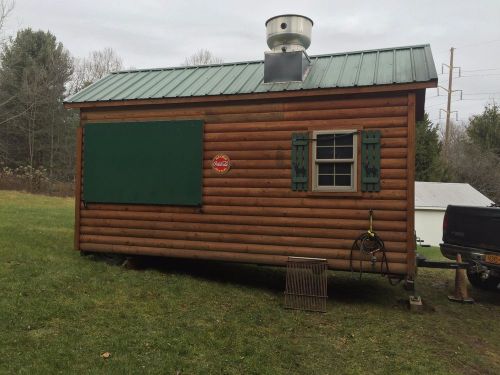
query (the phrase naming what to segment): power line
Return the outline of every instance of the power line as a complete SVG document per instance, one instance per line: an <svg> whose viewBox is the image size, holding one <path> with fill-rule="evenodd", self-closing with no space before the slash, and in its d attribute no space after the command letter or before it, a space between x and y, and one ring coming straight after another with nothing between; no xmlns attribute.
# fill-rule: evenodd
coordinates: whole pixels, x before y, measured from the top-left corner
<svg viewBox="0 0 500 375"><path fill-rule="evenodd" d="M426 108L429 108L442 105L443 104L445 103L437 103L435 104L434 104L426 106ZM452 102L456 102L462 100L460 99L454 99L456 100L452 100Z"/></svg>
<svg viewBox="0 0 500 375"><path fill-rule="evenodd" d="M500 95L500 92L476 92L463 94L463 90L453 90L453 78L457 79L464 78L470 78L474 77L478 79L485 77L500 77L500 68L494 67L490 67L484 68L476 67L462 71L461 68L453 65L454 53L456 49L452 47L450 50L450 60L449 64L442 64L442 71L438 76L438 82L443 84L437 87L437 94L426 98L431 99L441 96L439 90L441 89L447 92L446 109L439 108L439 118L435 118L430 121L437 122L437 124L441 124L441 112L445 112L446 120L444 132L444 154L446 155L447 148L449 141L450 125L451 127L450 118L453 112L456 117L455 121L464 123L470 120L468 118L464 119L458 115L458 111L451 111L451 103L457 102L461 100L472 101L480 101L484 102L500 100L494 96ZM497 42L500 42L500 39L496 40L486 41L461 46L461 48ZM433 104L425 105L426 111L431 108L443 105L443 102L432 102ZM460 92L460 99L453 99L451 95L455 92ZM448 75L447 89L443 81L444 75ZM454 76L455 70L458 70L458 76ZM444 68L447 66L448 70L445 74ZM480 98L479 96L490 96ZM462 72L467 74L462 76Z"/></svg>
<svg viewBox="0 0 500 375"><path fill-rule="evenodd" d="M441 95L434 95L432 96L428 96L427 95L426 100L437 98L444 97Z"/></svg>
<svg viewBox="0 0 500 375"><path fill-rule="evenodd" d="M478 77L487 77L496 76L500 76L500 73L495 73L493 74L480 74L466 75L462 75L458 77L457 76L457 80L459 78Z"/></svg>
<svg viewBox="0 0 500 375"><path fill-rule="evenodd" d="M479 98L475 99L469 98L462 99L462 100L467 101L487 101L493 99L493 100L498 99L500 99L500 98L494 98L491 97L487 98Z"/></svg>
<svg viewBox="0 0 500 375"><path fill-rule="evenodd" d="M464 48L468 48L468 47L481 45L493 43L500 42L500 39L493 39L495 40L485 41L473 43L468 44L457 47L457 48L461 49Z"/></svg>
<svg viewBox="0 0 500 375"><path fill-rule="evenodd" d="M467 70L463 70L463 72L470 72L487 71L493 71L500 70L500 68L488 68L484 69L477 69Z"/></svg>
<svg viewBox="0 0 500 375"><path fill-rule="evenodd" d="M471 95L495 95L500 94L500 92L478 92L474 93L469 93L463 94L468 96Z"/></svg>

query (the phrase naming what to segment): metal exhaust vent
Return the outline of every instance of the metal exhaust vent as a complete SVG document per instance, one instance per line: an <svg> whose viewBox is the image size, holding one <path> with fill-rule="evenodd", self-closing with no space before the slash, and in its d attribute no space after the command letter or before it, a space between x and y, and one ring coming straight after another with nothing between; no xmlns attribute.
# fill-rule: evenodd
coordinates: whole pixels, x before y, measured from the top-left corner
<svg viewBox="0 0 500 375"><path fill-rule="evenodd" d="M291 14L274 16L266 21L267 39L267 43L271 51L265 52L264 83L299 81L304 79L310 64L310 61L305 51L311 43L311 34L313 22L310 18L304 16Z"/></svg>
<svg viewBox="0 0 500 375"><path fill-rule="evenodd" d="M321 312L326 312L327 288L327 263L326 259L294 257L289 257L287 263L286 285L285 294L285 308Z"/></svg>

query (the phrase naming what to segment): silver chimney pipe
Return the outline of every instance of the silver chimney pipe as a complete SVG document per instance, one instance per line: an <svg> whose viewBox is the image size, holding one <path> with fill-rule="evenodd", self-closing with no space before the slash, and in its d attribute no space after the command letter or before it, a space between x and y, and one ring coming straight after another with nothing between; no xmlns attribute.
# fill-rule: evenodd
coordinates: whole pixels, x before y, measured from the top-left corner
<svg viewBox="0 0 500 375"><path fill-rule="evenodd" d="M282 83L295 81L298 82L304 80L310 67L310 60L305 50L311 45L311 34L313 22L310 18L304 16L292 14L274 16L265 22L266 27L267 43L271 50L264 53L264 83Z"/></svg>
<svg viewBox="0 0 500 375"><path fill-rule="evenodd" d="M284 15L280 15L270 18L266 21L267 39L267 43L270 49L274 52L281 52L304 51L311 45L311 36L313 21L309 18L304 16L292 14L286 14Z"/></svg>

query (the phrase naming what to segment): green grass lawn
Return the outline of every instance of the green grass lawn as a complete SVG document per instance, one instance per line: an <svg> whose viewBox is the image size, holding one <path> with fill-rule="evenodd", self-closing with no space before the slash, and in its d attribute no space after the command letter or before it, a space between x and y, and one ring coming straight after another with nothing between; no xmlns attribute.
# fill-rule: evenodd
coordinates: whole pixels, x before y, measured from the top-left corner
<svg viewBox="0 0 500 375"><path fill-rule="evenodd" d="M329 280L328 312L324 314L283 310L284 269L233 264L152 259L139 270L134 270L91 257L82 257L72 249L73 221L73 200L0 191L0 373L41 374L109 373L208 374L401 374L430 374L500 374L500 294L474 292L475 306L449 303L446 297L453 285L453 271L420 269L418 277L418 290L427 306L422 314L410 313L404 305L407 295L401 286L393 287L382 277L364 275L361 282L347 273L332 273ZM438 249L423 249L428 257L437 257ZM108 359L100 358L103 351L112 353Z"/></svg>

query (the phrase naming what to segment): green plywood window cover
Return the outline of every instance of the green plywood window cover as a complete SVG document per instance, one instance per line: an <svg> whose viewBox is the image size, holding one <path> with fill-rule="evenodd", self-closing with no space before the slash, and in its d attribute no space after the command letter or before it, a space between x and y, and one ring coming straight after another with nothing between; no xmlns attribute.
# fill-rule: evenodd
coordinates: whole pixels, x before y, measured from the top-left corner
<svg viewBox="0 0 500 375"><path fill-rule="evenodd" d="M202 205L203 122L195 120L187 121L166 121L111 123L87 123L84 128L83 195L84 202L143 204L183 205L193 206Z"/></svg>

